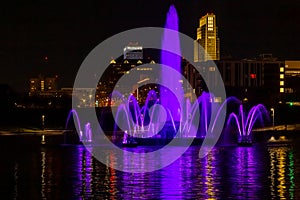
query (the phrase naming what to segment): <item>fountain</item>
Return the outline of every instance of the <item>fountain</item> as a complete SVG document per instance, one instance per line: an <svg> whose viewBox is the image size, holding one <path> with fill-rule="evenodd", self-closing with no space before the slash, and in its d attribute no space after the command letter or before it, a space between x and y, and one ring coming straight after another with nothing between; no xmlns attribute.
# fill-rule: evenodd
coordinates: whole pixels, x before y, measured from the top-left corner
<svg viewBox="0 0 300 200"><path fill-rule="evenodd" d="M92 131L91 124L89 122L85 123L84 130L85 131L82 131L80 119L79 119L77 111L75 109L71 109L73 110L70 110L67 118L65 126L65 130L68 130L69 126L69 124L71 116L73 116L75 124L76 127L77 125L77 130L79 130L78 137L79 135L79 142L92 142Z"/></svg>
<svg viewBox="0 0 300 200"><path fill-rule="evenodd" d="M178 33L171 33L167 31L164 31L162 39L162 44L161 59L161 64L168 66L178 72L178 73L171 76L166 68L162 67L160 74L162 81L160 88L160 95L158 99L155 91L149 91L144 104L141 108L136 98L132 95L125 99L118 92L112 93L116 98L121 99L123 98L123 102L119 105L115 119L118 123L115 127L113 138L118 138L117 133L117 129L119 128L128 132L122 134L125 139L128 135L139 138L157 138L169 141L175 137L196 137L197 129L199 122L197 119L198 103L196 100L192 106L190 101L184 98L183 86L181 80L181 54L179 37ZM167 15L165 26L165 29L170 29L178 32L178 19L177 12L173 4L171 5ZM171 50L167 52L165 49Z"/></svg>
<svg viewBox="0 0 300 200"><path fill-rule="evenodd" d="M163 67L161 71L162 85L168 85L168 90L162 87L160 90L160 101L162 106L168 110L173 118L176 122L180 120L180 113L177 111L181 108L180 104L183 99L184 94L180 80L180 74L169 76ZM164 50L161 51L161 64L168 66L172 68L181 74L181 56L180 43L178 34L171 34L165 30L162 39L162 49L168 49L173 50L174 54ZM173 30L178 31L178 19L177 12L174 6L175 5L171 5L167 14L167 17L165 25L165 29L169 29ZM182 98L180 99L176 99L176 96ZM170 118L167 119L170 121Z"/></svg>
<svg viewBox="0 0 300 200"><path fill-rule="evenodd" d="M84 133L80 139L81 142L92 142L92 131L91 124L88 122L87 122L84 127Z"/></svg>
<svg viewBox="0 0 300 200"><path fill-rule="evenodd" d="M235 124L237 128L238 134L237 136L238 140L238 144L242 146L251 146L253 142L253 136L252 131L254 126L256 122L260 122L263 126L264 118L264 116L268 118L268 112L265 107L261 104L256 105L252 107L248 113L247 115L245 111L244 110L242 103L239 107L239 112L240 113L236 114L233 112L230 114L227 123L227 125L231 124L232 119Z"/></svg>
<svg viewBox="0 0 300 200"><path fill-rule="evenodd" d="M217 121L225 115L220 112L226 108L225 105L230 101L235 101L240 102L236 98L232 97L225 99L222 104L216 102L213 94L204 92L193 102L189 99L184 97L183 86L181 78L178 74L181 74L181 54L179 37L178 33L174 34L174 32L166 31L168 29L178 31L178 19L175 7L172 5L168 12L164 31L162 39L161 64L168 66L178 72L175 76L173 73L171 77L166 68L162 67L160 74L162 81L160 88L160 96L158 97L155 91L149 91L146 98L144 105L140 105L133 93L126 98L121 93L114 91L111 96L111 99L116 98L120 103L117 109L116 115L114 116L116 121L112 138L117 140L121 138L124 146L134 139L149 141L149 138L156 139L168 142L174 138L200 138L201 141L207 137L215 138L214 132L218 132ZM245 144L252 143L251 134L255 121L262 118L261 111L264 106L260 104L251 109L245 122L245 116L242 105L240 107L240 117L233 113L230 114L228 124L234 118L239 131L239 144ZM92 141L92 132L90 123L87 123L83 133L77 114L75 110L71 110L67 122L68 123L71 114L75 115L74 119L77 123L80 141Z"/></svg>
<svg viewBox="0 0 300 200"><path fill-rule="evenodd" d="M229 97L220 104L212 101L214 98L213 94L203 92L201 96L198 97L196 101L192 102L187 98L185 101L185 109L182 109L180 123L176 123L170 111L166 112L160 109L161 104L154 91L150 91L146 98L145 104L140 106L133 94L131 95L120 104L117 111L115 120L122 123L116 124L114 132L114 138L118 138L118 128L125 130L122 134L123 138L123 145L129 137L139 139L140 143L144 137L144 141L149 141L154 138L158 139L158 140L167 142L174 138L174 133L178 132L176 137L182 139L184 138L189 139L197 139L202 142L205 137L213 139L215 137L214 132L217 121L222 110L226 104L233 103L241 104L241 101L234 97ZM167 125L162 125L161 121L166 121ZM120 95L117 91L115 95ZM169 118L169 122L165 120ZM209 125L211 121L212 126ZM199 113L196 112L200 109Z"/></svg>

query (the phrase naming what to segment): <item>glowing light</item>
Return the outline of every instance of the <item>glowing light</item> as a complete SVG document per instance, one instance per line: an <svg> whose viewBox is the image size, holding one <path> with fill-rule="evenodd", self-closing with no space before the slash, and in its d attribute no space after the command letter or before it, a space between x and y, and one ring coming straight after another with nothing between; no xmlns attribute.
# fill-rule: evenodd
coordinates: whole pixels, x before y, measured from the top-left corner
<svg viewBox="0 0 300 200"><path fill-rule="evenodd" d="M215 67L209 67L209 71L215 71Z"/></svg>
<svg viewBox="0 0 300 200"><path fill-rule="evenodd" d="M256 79L256 74L250 74L250 78L252 79Z"/></svg>

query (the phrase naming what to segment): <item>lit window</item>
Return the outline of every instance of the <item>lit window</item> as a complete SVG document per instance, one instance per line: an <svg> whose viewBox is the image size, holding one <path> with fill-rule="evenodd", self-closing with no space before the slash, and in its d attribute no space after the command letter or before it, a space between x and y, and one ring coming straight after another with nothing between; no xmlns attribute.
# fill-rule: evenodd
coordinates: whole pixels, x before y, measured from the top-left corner
<svg viewBox="0 0 300 200"><path fill-rule="evenodd" d="M284 72L284 67L280 67L280 72Z"/></svg>
<svg viewBox="0 0 300 200"><path fill-rule="evenodd" d="M280 93L283 93L284 92L284 88L280 88Z"/></svg>
<svg viewBox="0 0 300 200"><path fill-rule="evenodd" d="M220 97L214 97L214 102L216 103L220 103L222 100L222 98Z"/></svg>
<svg viewBox="0 0 300 200"><path fill-rule="evenodd" d="M209 67L209 71L215 71L215 67Z"/></svg>
<svg viewBox="0 0 300 200"><path fill-rule="evenodd" d="M284 79L284 74L280 74L280 79Z"/></svg>
<svg viewBox="0 0 300 200"><path fill-rule="evenodd" d="M284 86L284 81L280 81L280 86Z"/></svg>

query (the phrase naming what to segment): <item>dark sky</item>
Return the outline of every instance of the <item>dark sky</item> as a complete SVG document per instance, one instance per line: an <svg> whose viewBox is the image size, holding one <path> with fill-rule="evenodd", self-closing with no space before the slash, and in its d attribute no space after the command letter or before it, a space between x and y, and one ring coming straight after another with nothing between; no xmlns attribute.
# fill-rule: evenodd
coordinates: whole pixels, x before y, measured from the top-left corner
<svg viewBox="0 0 300 200"><path fill-rule="evenodd" d="M221 42L221 53L230 54L236 58L255 57L261 53L271 53L281 59L300 59L300 0L277 0L273 1L261 0L246 1L242 0L132 0L82 1L78 2L63 0L35 0L27 1L23 0L0 5L0 83L8 84L18 91L26 90L28 86L28 78L40 75L59 75L60 79L64 86L72 86L77 70L85 57L93 48L107 38L119 32L134 28L151 26L163 27L168 8L173 3L178 11L180 31L193 38L196 36L196 31L199 21L199 17L209 12L214 12L217 16L217 21L219 29L219 35ZM48 60L43 60L46 55Z"/></svg>

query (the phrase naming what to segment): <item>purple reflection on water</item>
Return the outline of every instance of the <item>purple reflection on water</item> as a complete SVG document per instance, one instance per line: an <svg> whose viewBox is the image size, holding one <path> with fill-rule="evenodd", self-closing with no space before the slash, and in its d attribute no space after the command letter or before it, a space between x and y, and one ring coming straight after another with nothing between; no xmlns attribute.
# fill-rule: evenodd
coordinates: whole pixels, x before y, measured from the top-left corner
<svg viewBox="0 0 300 200"><path fill-rule="evenodd" d="M84 198L89 197L93 194L92 185L92 173L93 169L92 162L92 156L89 151L88 151L83 148L79 148L78 155L78 170L79 174L81 171L81 178L80 176L81 184L81 188L79 196L81 196Z"/></svg>
<svg viewBox="0 0 300 200"><path fill-rule="evenodd" d="M135 198L154 199L207 199L211 198L220 199L278 199L276 198L300 199L299 179L300 165L300 150L297 146L289 147L267 147L263 144L254 143L253 147L215 147L207 157L201 159L198 157L199 147L193 146L181 157L170 165L162 169L149 173L126 173L112 169L102 164L92 157L88 151L81 145L67 145L59 148L45 147L41 149L37 148L33 151L21 149L2 149L0 155L3 159L0 172L1 199L13 199L10 197L37 199L44 197L51 199L131 199ZM106 156L107 160L115 163L117 158L108 148ZM142 166L142 160L132 160L124 158L124 166L132 161ZM155 165L159 158L164 160L164 156L152 158L146 161ZM149 148L138 147L136 151L149 151ZM169 151L176 152L179 147L172 147ZM93 147L93 151L97 151L97 147Z"/></svg>

